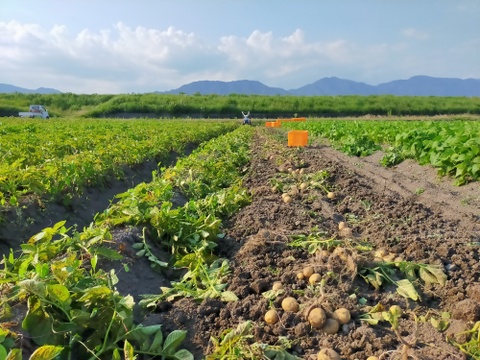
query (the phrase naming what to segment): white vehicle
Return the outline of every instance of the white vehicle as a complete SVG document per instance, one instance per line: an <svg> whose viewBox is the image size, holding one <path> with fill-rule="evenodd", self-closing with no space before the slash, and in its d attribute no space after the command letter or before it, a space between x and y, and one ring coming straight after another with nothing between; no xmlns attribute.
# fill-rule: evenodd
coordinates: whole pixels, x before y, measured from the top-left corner
<svg viewBox="0 0 480 360"><path fill-rule="evenodd" d="M29 112L19 112L19 116L23 118L36 118L36 117L45 119L49 119L49 115L47 109L42 105L30 105L29 110Z"/></svg>

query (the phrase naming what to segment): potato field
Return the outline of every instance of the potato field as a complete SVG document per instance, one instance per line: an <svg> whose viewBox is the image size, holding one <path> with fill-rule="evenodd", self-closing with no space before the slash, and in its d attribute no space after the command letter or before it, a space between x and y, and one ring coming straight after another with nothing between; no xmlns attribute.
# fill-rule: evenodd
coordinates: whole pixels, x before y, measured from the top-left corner
<svg viewBox="0 0 480 360"><path fill-rule="evenodd" d="M263 121L254 119L253 126L242 126L239 120L75 119L23 120L0 117L0 359L91 359L208 359L356 359L360 360L413 359L480 359L480 119L450 116L434 118L380 118L322 119L308 118L306 122L286 122L277 128L266 127ZM307 147L287 147L289 130L309 130Z"/></svg>

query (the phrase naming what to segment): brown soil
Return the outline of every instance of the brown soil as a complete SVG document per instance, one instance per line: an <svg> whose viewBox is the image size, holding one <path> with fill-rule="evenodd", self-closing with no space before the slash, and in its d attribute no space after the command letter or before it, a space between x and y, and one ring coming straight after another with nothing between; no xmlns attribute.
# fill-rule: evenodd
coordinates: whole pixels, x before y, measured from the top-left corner
<svg viewBox="0 0 480 360"><path fill-rule="evenodd" d="M211 336L219 338L223 331L230 329L247 320L255 322L253 341L273 345L284 336L291 344L289 352L303 359L315 359L320 348L329 347L335 349L343 358L363 360L372 355L385 359L411 358L416 359L466 359L464 355L446 340L471 327L474 322L480 320L479 248L480 244L480 188L478 182L461 187L453 187L451 179L438 179L434 169L407 161L392 169L384 169L377 163L381 153L367 158L348 157L320 143L301 148L287 148L283 130L259 128L252 149L250 169L244 183L253 195L253 202L224 223L226 237L219 242L218 255L230 259L232 271L227 289L238 295L239 301L226 303L211 298L198 303L188 298L160 304L154 313L137 313L138 321L147 324L162 324L165 332L181 329L187 330L187 338L183 344L198 359L204 358L212 349ZM393 286L386 286L377 291L357 274L360 267L373 264L372 252L354 250L354 245L367 242L412 262L441 265L448 278L445 285L426 285L421 281L414 282L422 300L415 302L400 296ZM124 272L121 264L103 264L117 270L120 281L117 287L121 293L133 295L137 301L145 294L154 294L179 275L174 273L155 273L146 258L137 258L126 251L130 272ZM329 312L344 306L350 310L353 319L332 336L310 327L301 312L315 302ZM301 182L303 178L323 170L329 172L325 183L337 194L333 201L327 198L325 191L311 188L297 191L290 203L282 201L281 192L272 192L272 180ZM289 247L293 235L306 235L321 231L326 237L344 241L347 254L346 261L330 252L310 254L306 249ZM386 321L373 326L360 320L360 316L379 303L387 307L396 304L404 310L397 335ZM310 264L327 280L324 288L308 286L306 280L297 280L297 273ZM436 316L445 311L452 315L449 328L443 332L438 331L427 321L422 321L421 315L432 314ZM138 241L141 229L117 229L113 233L115 241L129 245ZM298 314L281 311L281 300L286 296L294 296L301 306ZM283 282L285 292L270 303L262 294L271 288L275 281ZM264 315L271 306L278 310L280 321L272 326L265 324ZM342 236L337 227L340 221L346 221L353 233ZM302 168L305 174L289 175L278 172L282 168Z"/></svg>
<svg viewBox="0 0 480 360"><path fill-rule="evenodd" d="M253 195L253 202L224 223L226 238L219 242L219 255L232 261L228 289L238 296L238 302L225 303L210 299L198 303L188 298L160 304L156 312L145 314L139 320L146 324L161 323L166 332L182 328L189 332L184 345L200 360L212 349L211 336L218 338L223 331L234 328L240 323L251 319L255 324L253 341L275 345L281 335L291 342L290 352L303 359L315 359L318 351L325 347L333 348L345 359L365 359L373 354L383 359L399 359L407 355L414 359L465 359L464 355L445 339L471 328L474 322L480 320L479 248L480 242L480 190L478 182L461 187L453 187L451 179L437 179L435 170L407 161L390 170L378 165L379 153L367 158L349 157L319 143L303 148L288 148L281 130L259 129L254 142L250 170L245 183ZM415 302L400 296L393 286L386 286L377 291L356 274L360 266L371 265L372 255L350 249L362 241L413 262L440 265L449 278L444 286L414 282L422 300ZM296 175L298 184L302 177L324 170L328 171L327 185L338 194L334 200L328 199L324 191L317 189L299 190L291 203L282 202L281 193L272 191L272 179L293 179L294 175L279 175L280 167L303 168L304 175ZM351 240L344 239L349 256L345 262L331 253L311 254L305 249L288 246L292 235L322 232L329 238L342 239L337 225L344 220L352 230ZM314 303L320 304L328 312L344 306L352 312L352 320L332 336L309 327L301 311ZM170 276L153 276L148 261L131 259L134 267L126 279L120 275L122 292L134 294L136 298L142 293L156 293ZM397 335L386 321L372 327L359 318L379 302L387 308L396 303L404 310ZM309 264L328 281L322 290L309 286L305 280L298 280L296 274ZM452 317L448 330L440 332L420 316L430 314L436 316L445 311L449 311ZM295 297L301 305L298 313L283 312L280 300L289 295ZM262 294L271 288L275 280L283 283L285 292L270 303ZM272 306L279 311L280 323L270 326L265 323L264 314ZM117 240L124 241L126 232L120 232ZM268 136L265 131L273 132L279 136Z"/></svg>

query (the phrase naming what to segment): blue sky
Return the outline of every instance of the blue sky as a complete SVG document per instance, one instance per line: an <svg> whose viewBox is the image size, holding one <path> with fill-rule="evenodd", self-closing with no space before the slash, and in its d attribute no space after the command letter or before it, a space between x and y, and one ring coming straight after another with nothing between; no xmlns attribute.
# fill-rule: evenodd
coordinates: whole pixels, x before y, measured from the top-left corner
<svg viewBox="0 0 480 360"><path fill-rule="evenodd" d="M205 80L257 80L269 86L292 89L332 76L367 83L373 85L418 75L480 79L480 1L476 0L133 0L0 0L0 82L32 89L42 86L75 93L138 93L169 90L194 81Z"/></svg>

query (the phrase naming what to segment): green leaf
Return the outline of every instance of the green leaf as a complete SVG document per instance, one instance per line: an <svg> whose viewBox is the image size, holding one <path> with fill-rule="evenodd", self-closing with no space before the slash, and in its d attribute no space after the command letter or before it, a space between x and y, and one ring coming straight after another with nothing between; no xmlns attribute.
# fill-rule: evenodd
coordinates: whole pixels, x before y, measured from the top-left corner
<svg viewBox="0 0 480 360"><path fill-rule="evenodd" d="M58 284L51 284L53 285L48 285L47 288L48 293L52 299L58 303L64 308L70 305L72 300L69 291L64 285Z"/></svg>
<svg viewBox="0 0 480 360"><path fill-rule="evenodd" d="M134 243L132 246L133 249L138 250L143 249L144 245L143 243Z"/></svg>
<svg viewBox="0 0 480 360"><path fill-rule="evenodd" d="M30 356L29 360L52 360L56 358L62 352L64 348L61 346L47 345L43 345L34 351L32 355Z"/></svg>
<svg viewBox="0 0 480 360"><path fill-rule="evenodd" d="M407 279L403 279L396 282L397 287L397 291L401 296L412 299L412 300L416 301L420 298L415 288L411 282Z"/></svg>
<svg viewBox="0 0 480 360"><path fill-rule="evenodd" d="M95 248L95 252L96 254L101 256L110 260L119 260L123 259L123 255L112 249L105 247L100 247L102 246Z"/></svg>
<svg viewBox="0 0 480 360"><path fill-rule="evenodd" d="M12 348L5 359L6 360L22 360L22 350L17 348L14 348L13 350Z"/></svg>
<svg viewBox="0 0 480 360"><path fill-rule="evenodd" d="M181 349L174 354L174 358L178 360L194 360L194 356L189 351L185 349Z"/></svg>
<svg viewBox="0 0 480 360"><path fill-rule="evenodd" d="M164 344L163 351L165 354L170 355L174 354L174 353L183 340L185 339L186 335L186 331L180 330L174 330L169 334L165 340Z"/></svg>
<svg viewBox="0 0 480 360"><path fill-rule="evenodd" d="M137 258L138 257L141 257L145 255L146 251L147 250L143 249L139 251L136 253Z"/></svg>
<svg viewBox="0 0 480 360"><path fill-rule="evenodd" d="M222 292L220 297L222 301L227 302L233 302L238 301L238 298L233 292L229 291L224 291L226 292Z"/></svg>
<svg viewBox="0 0 480 360"><path fill-rule="evenodd" d="M156 352L160 353L162 352L163 338L163 334L161 330L162 329L159 329L156 334L152 343L149 350L151 352Z"/></svg>
<svg viewBox="0 0 480 360"><path fill-rule="evenodd" d="M134 353L134 349L132 345L126 340L125 339L124 348L124 359L127 360L135 360L136 358L135 354Z"/></svg>
<svg viewBox="0 0 480 360"><path fill-rule="evenodd" d="M7 351L5 347L1 344L0 345L0 359L6 359L7 355Z"/></svg>
<svg viewBox="0 0 480 360"><path fill-rule="evenodd" d="M122 360L121 357L120 352L118 348L115 348L112 354L112 360Z"/></svg>

